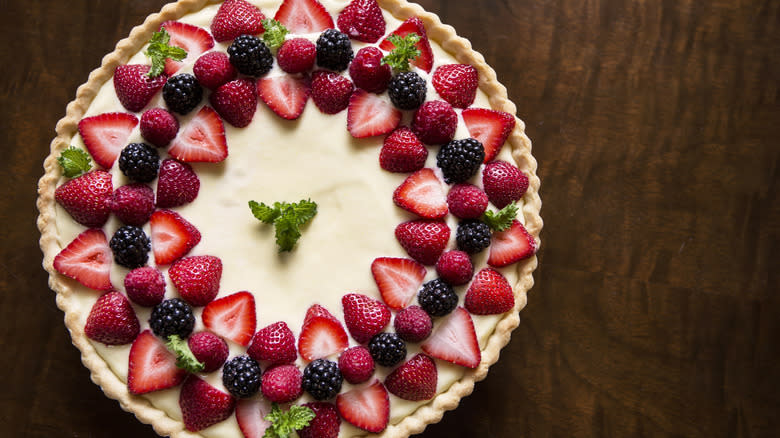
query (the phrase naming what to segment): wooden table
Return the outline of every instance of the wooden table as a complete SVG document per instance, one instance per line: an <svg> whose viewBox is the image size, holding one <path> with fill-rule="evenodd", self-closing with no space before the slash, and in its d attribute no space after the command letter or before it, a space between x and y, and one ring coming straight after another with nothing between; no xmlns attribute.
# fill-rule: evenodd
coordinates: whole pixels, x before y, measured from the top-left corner
<svg viewBox="0 0 780 438"><path fill-rule="evenodd" d="M668 436L707 437L777 436L780 431L780 275L780 4L776 1L656 1L428 0L419 2L472 41L494 67L527 124L542 180L544 231L539 270L518 330L489 376L457 410L426 430L425 437ZM91 383L70 340L40 264L34 192L57 120L87 75L130 29L164 4L164 0L122 1L1 1L3 31L0 130L4 135L0 207L0 290L0 376L0 426L7 437L153 437L153 430L122 410Z"/></svg>

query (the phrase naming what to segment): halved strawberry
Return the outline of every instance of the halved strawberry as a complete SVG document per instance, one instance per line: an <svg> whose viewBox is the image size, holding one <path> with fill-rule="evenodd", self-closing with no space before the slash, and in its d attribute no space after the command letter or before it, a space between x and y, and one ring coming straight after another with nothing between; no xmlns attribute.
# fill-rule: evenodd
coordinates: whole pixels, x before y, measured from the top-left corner
<svg viewBox="0 0 780 438"><path fill-rule="evenodd" d="M110 279L110 274L112 262L112 253L105 235L102 229L88 229L80 234L55 257L53 265L56 270L63 275L76 280L84 286L97 290L107 291L113 288Z"/></svg>
<svg viewBox="0 0 780 438"><path fill-rule="evenodd" d="M275 15L274 19L282 23L292 34L300 34L317 33L335 27L332 17L321 3L316 0L284 0Z"/></svg>
<svg viewBox="0 0 780 438"><path fill-rule="evenodd" d="M515 117L509 113L481 108L468 108L463 110L462 115L465 124L471 136L479 141L484 145L485 155L484 163L487 163L495 158L498 154L515 125Z"/></svg>
<svg viewBox="0 0 780 438"><path fill-rule="evenodd" d="M195 432L225 420L233 413L237 400L232 396L215 388L196 375L192 374L185 381L180 391L179 402L185 428L190 431Z"/></svg>
<svg viewBox="0 0 780 438"><path fill-rule="evenodd" d="M218 42L222 42L232 40L243 34L253 35L257 35L264 32L264 28L261 21L266 18L260 9L245 0L226 0L219 8L210 25L211 32L214 38Z"/></svg>
<svg viewBox="0 0 780 438"><path fill-rule="evenodd" d="M254 397L249 399L241 399L237 401L235 412L237 422L241 431L245 438L263 438L266 430L272 423L264 418L273 410L271 404L265 397Z"/></svg>
<svg viewBox="0 0 780 438"><path fill-rule="evenodd" d="M150 221L152 249L155 257L155 263L159 265L172 263L174 261L187 254L201 239L201 235L196 228L177 213L170 210L158 210L152 214Z"/></svg>
<svg viewBox="0 0 780 438"><path fill-rule="evenodd" d="M216 111L205 105L181 131L172 142L168 152L171 156L185 162L219 162L224 160L228 155L227 145L223 123Z"/></svg>
<svg viewBox="0 0 780 438"><path fill-rule="evenodd" d="M435 325L434 330L430 336L421 346L422 350L430 356L452 363L470 368L476 368L481 360L481 354L472 319L467 310L462 307L457 307L451 314L439 320Z"/></svg>
<svg viewBox="0 0 780 438"><path fill-rule="evenodd" d="M309 76L303 76L283 74L283 75L270 77L264 77L258 80L257 85L257 92L260 99L268 105L271 110L284 119L291 120L297 119L302 113L310 94L311 89Z"/></svg>
<svg viewBox="0 0 780 438"><path fill-rule="evenodd" d="M534 238L519 221L514 220L510 228L500 232L494 232L491 239L490 252L487 264L494 267L501 267L506 266L534 255L537 249L537 245Z"/></svg>
<svg viewBox="0 0 780 438"><path fill-rule="evenodd" d="M360 138L386 134L394 130L400 123L402 113L389 101L380 96L358 88L351 96L349 101L347 121L347 127L350 133L353 137Z"/></svg>
<svg viewBox="0 0 780 438"><path fill-rule="evenodd" d="M405 21L394 31L390 35L394 34L403 37L410 33L414 32L421 37L420 41L416 45L421 53L418 57L410 61L411 64L429 73L433 65L433 54L423 22L419 17L413 16ZM395 45L386 37L379 46L382 50L389 51L394 49Z"/></svg>
<svg viewBox="0 0 780 438"><path fill-rule="evenodd" d="M127 384L130 392L137 395L174 387L182 383L187 375L186 371L176 366L176 356L167 349L162 341L155 336L151 331L147 329L139 334L131 346L128 364L128 377Z"/></svg>
<svg viewBox="0 0 780 438"><path fill-rule="evenodd" d="M256 329L256 318L255 301L252 293L241 291L213 301L204 308L202 316L205 327L218 335L231 340L243 346L248 346Z"/></svg>
<svg viewBox="0 0 780 438"><path fill-rule="evenodd" d="M352 0L339 14L337 18L338 29L353 39L368 43L375 43L385 32L386 24L380 8L376 0Z"/></svg>
<svg viewBox="0 0 780 438"><path fill-rule="evenodd" d="M209 32L202 28L189 24L173 21L167 21L161 24L161 28L165 28L170 37L169 45L179 47L183 49L187 52L186 58L181 61L176 61L168 57L165 62L165 74L172 77L181 67L184 63L193 62L202 54L214 47L214 41Z"/></svg>
<svg viewBox="0 0 780 438"><path fill-rule="evenodd" d="M424 218L433 219L437 219L445 217L448 213L448 205L443 183L430 168L424 168L408 176L401 185L394 190L393 199L394 203L405 210L418 215Z"/></svg>
<svg viewBox="0 0 780 438"><path fill-rule="evenodd" d="M347 392L342 393L337 396L336 405L342 418L351 424L361 429L374 433L378 433L384 430L387 426L389 419L389 396L385 387L379 380L375 380L371 385L358 387Z"/></svg>
<svg viewBox="0 0 780 438"><path fill-rule="evenodd" d="M126 113L105 113L100 115L83 118L78 125L79 132L88 151L92 156L96 163L106 169L110 169L127 143L131 133L138 124L138 119L134 115Z"/></svg>
<svg viewBox="0 0 780 438"><path fill-rule="evenodd" d="M372 262L371 269L374 278L384 302L391 308L397 310L404 308L409 304L416 295L422 284L426 274L426 269L423 265L412 259L400 258L381 257L376 259Z"/></svg>
<svg viewBox="0 0 780 438"><path fill-rule="evenodd" d="M348 347L348 337L341 323L327 310L319 304L314 304L308 310L301 331L298 342L298 349L300 354L303 359L309 361L340 353Z"/></svg>

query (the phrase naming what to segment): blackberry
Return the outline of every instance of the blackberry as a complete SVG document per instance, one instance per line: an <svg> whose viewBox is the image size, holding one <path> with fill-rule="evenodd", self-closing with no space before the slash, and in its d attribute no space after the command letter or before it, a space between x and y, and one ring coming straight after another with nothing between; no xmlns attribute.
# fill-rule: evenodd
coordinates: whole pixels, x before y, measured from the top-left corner
<svg viewBox="0 0 780 438"><path fill-rule="evenodd" d="M418 301L421 307L431 316L443 316L448 314L454 310L458 303L458 297L450 284L441 279L435 279L424 284L418 295Z"/></svg>
<svg viewBox="0 0 780 438"><path fill-rule="evenodd" d="M334 397L340 392L343 380L343 378L336 362L323 359L316 359L307 365L303 373L302 386L304 390L310 394L317 400L326 400Z"/></svg>
<svg viewBox="0 0 780 438"><path fill-rule="evenodd" d="M223 384L230 394L238 398L247 398L257 393L260 387L262 370L258 362L246 355L235 357L224 364L222 378Z"/></svg>
<svg viewBox="0 0 780 438"><path fill-rule="evenodd" d="M267 73L273 67L273 57L269 49L261 39L255 36L249 35L241 35L235 39L227 49L229 55L230 63L241 73L248 76L259 77Z"/></svg>
<svg viewBox="0 0 780 438"><path fill-rule="evenodd" d="M346 69L353 57L352 46L349 37L345 34L335 29L326 29L319 37L316 43L316 58L318 66L337 71L342 71Z"/></svg>
<svg viewBox="0 0 780 438"><path fill-rule="evenodd" d="M156 149L145 143L131 143L122 150L118 160L119 168L128 178L137 182L144 183L150 182L157 177L159 168L159 154Z"/></svg>
<svg viewBox="0 0 780 438"><path fill-rule="evenodd" d="M146 265L148 258L148 253L151 247L149 238L140 227L126 225L119 228L112 237L110 243L110 247L113 253L115 262L120 265L132 269Z"/></svg>
<svg viewBox="0 0 780 438"><path fill-rule="evenodd" d="M200 102L203 96L203 90L197 79L191 74L179 74L169 78L163 88L163 98L167 106L172 111L184 115L193 110Z"/></svg>
<svg viewBox="0 0 780 438"><path fill-rule="evenodd" d="M471 220L464 220L459 223L456 234L457 248L469 254L476 254L487 248L490 244L491 240L491 232L489 226L480 220L473 219Z"/></svg>
<svg viewBox="0 0 780 438"><path fill-rule="evenodd" d="M192 310L189 304L179 298L173 298L162 302L156 305L152 310L149 322L151 328L155 335L164 339L172 335L178 335L183 339L188 337L192 332L194 327L195 321Z"/></svg>
<svg viewBox="0 0 780 438"><path fill-rule="evenodd" d="M454 140L449 142L442 146L437 155L437 166L440 167L444 175L445 181L447 184L464 182L472 177L479 169L484 160L485 154L483 145L477 140L472 138Z"/></svg>
<svg viewBox="0 0 780 438"><path fill-rule="evenodd" d="M407 351L404 341L395 333L380 333L373 336L369 342L368 348L372 357L377 364L387 367L391 367L401 362L406 356Z"/></svg>
<svg viewBox="0 0 780 438"><path fill-rule="evenodd" d="M394 105L398 108L404 110L411 110L419 108L425 100L427 88L426 81L415 72L401 72L393 77L390 81L388 88L389 97Z"/></svg>

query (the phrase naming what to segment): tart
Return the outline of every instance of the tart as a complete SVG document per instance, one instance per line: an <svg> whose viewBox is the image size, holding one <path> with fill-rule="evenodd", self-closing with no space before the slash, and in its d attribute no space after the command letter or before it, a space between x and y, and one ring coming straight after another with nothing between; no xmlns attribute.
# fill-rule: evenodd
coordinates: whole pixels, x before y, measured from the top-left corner
<svg viewBox="0 0 780 438"><path fill-rule="evenodd" d="M61 120L39 186L38 209L44 265L73 340L98 386L163 436L255 437L290 420L300 436L408 436L441 419L485 376L515 327L532 283L541 226L539 182L529 140L504 89L481 55L433 14L402 0L231 0L214 4L201 0L181 0L150 16L111 52L80 89Z"/></svg>

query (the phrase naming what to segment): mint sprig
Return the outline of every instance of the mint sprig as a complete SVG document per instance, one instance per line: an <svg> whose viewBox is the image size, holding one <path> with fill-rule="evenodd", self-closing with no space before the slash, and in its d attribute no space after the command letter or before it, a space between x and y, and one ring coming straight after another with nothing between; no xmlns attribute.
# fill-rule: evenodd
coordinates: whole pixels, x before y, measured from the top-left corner
<svg viewBox="0 0 780 438"><path fill-rule="evenodd" d="M176 366L191 373L196 373L201 371L205 368L205 364L197 360L197 359L189 348L188 343L177 335L170 335L166 344L166 348L176 355L177 359Z"/></svg>
<svg viewBox="0 0 780 438"><path fill-rule="evenodd" d="M304 406L295 405L291 406L289 410L283 411L277 403L273 403L271 412L263 418L272 423L265 432L264 438L288 438L290 434L309 425L310 421L316 416L313 410Z"/></svg>
<svg viewBox="0 0 780 438"><path fill-rule="evenodd" d="M276 49L280 47L285 40L288 30L282 23L274 19L265 19L261 20L264 30L262 37L263 40L268 47L272 49Z"/></svg>
<svg viewBox="0 0 780 438"><path fill-rule="evenodd" d="M298 240L301 236L300 227L310 221L317 214L317 204L309 200L302 200L296 203L276 202L271 206L253 201L249 201L249 206L254 216L263 223L275 225L276 241L280 252L291 251Z"/></svg>
<svg viewBox="0 0 780 438"><path fill-rule="evenodd" d="M170 58L176 61L181 61L187 56L187 52L183 49L179 47L169 45L170 40L170 36L163 27L159 32L155 32L149 42L149 45L145 53L150 59L152 63L148 76L153 77L159 76L164 70L165 62L166 58Z"/></svg>
<svg viewBox="0 0 780 438"><path fill-rule="evenodd" d="M395 34L389 36L388 39L395 47L389 54L382 58L381 63L388 65L398 71L406 71L410 69L409 61L415 59L421 55L421 51L417 48L416 44L420 41L421 37L415 33L410 33L405 36L401 37Z"/></svg>
<svg viewBox="0 0 780 438"><path fill-rule="evenodd" d="M483 214L482 219L493 231L504 231L510 227L517 216L518 208L515 202L512 202L497 212L495 212L488 210Z"/></svg>
<svg viewBox="0 0 780 438"><path fill-rule="evenodd" d="M85 173L91 169L91 156L84 150L71 146L64 150L63 150L57 160L63 170L64 175L69 178L73 178Z"/></svg>

